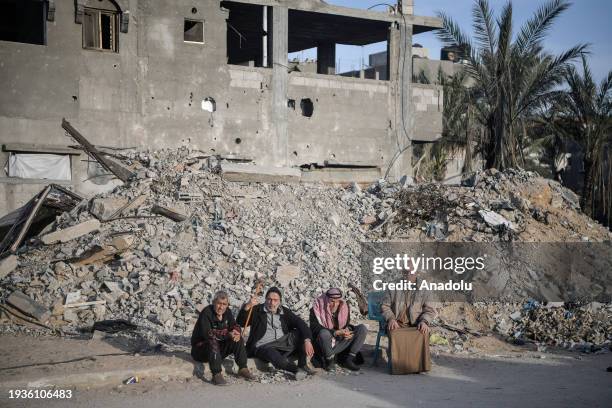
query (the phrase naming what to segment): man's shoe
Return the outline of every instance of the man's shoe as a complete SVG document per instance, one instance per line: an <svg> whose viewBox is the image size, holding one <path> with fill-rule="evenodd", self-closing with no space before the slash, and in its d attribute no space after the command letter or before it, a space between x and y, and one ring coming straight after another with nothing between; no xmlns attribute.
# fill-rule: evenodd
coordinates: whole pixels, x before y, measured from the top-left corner
<svg viewBox="0 0 612 408"><path fill-rule="evenodd" d="M317 370L308 363L306 363L306 364L299 367L302 370L307 374L310 375L316 375L318 372L318 370Z"/></svg>
<svg viewBox="0 0 612 408"><path fill-rule="evenodd" d="M336 370L335 358L333 357L329 358L326 358L325 361L325 370L329 372L332 372Z"/></svg>
<svg viewBox="0 0 612 408"><path fill-rule="evenodd" d="M256 380L256 377L251 373L249 369L245 367L246 368L242 368L238 371L238 375L249 381L253 381Z"/></svg>
<svg viewBox="0 0 612 408"><path fill-rule="evenodd" d="M221 386L225 386L228 385L228 384L224 377L222 373L218 373L213 375L212 382L215 385Z"/></svg>
<svg viewBox="0 0 612 408"><path fill-rule="evenodd" d="M342 363L342 366L352 371L359 371L360 369L360 367L356 364L355 363L352 356L348 356Z"/></svg>

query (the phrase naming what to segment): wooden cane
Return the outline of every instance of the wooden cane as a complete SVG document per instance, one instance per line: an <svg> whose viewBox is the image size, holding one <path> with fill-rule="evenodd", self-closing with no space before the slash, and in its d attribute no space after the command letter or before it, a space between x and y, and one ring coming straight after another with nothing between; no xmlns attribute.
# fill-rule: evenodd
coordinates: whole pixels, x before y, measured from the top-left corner
<svg viewBox="0 0 612 408"><path fill-rule="evenodd" d="M261 296L261 295L263 291L263 283L264 283L262 279L258 279L255 284L254 287L254 295L252 296ZM250 322L251 317L254 306L253 307L253 304L249 310L246 321L241 334L243 336Z"/></svg>

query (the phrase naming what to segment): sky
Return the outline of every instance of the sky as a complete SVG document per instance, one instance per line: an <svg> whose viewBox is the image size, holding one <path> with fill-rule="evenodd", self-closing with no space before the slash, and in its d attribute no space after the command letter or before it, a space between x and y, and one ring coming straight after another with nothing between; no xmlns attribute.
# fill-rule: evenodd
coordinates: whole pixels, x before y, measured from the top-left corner
<svg viewBox="0 0 612 408"><path fill-rule="evenodd" d="M544 42L545 48L548 52L557 54L579 43L590 43L589 64L596 80L602 80L612 68L612 0L574 0L570 8L556 20ZM471 16L472 0L414 0L414 15L435 16L437 11L442 11L452 16L464 31L471 35ZM337 45L337 60L339 60L339 72L360 68L362 61L367 65L367 56L371 53L387 50L385 42L361 47ZM540 0L513 0L514 28L515 34L519 28L544 2ZM412 43L418 43L429 49L429 59L439 59L441 44L433 32L414 35ZM329 4L365 9L373 5L386 2L394 5L396 0L325 0ZM316 58L316 50L310 50L306 52L290 54L304 58ZM500 11L506 1L492 0L490 2L496 11ZM375 10L384 11L386 6L377 6Z"/></svg>

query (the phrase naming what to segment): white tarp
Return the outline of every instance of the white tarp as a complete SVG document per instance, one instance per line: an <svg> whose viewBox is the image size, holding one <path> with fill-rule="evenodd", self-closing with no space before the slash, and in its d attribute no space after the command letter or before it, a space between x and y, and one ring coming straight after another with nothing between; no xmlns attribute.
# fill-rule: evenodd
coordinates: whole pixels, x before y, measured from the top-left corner
<svg viewBox="0 0 612 408"><path fill-rule="evenodd" d="M15 177L32 179L71 180L71 176L70 155L42 154L29 154L15 153L10 155L9 160L8 173L9 177Z"/></svg>

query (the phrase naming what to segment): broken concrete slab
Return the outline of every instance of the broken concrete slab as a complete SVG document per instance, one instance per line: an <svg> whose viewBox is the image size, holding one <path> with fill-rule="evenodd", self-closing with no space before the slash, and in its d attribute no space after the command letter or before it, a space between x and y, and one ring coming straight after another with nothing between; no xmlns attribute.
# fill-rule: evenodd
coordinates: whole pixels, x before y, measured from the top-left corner
<svg viewBox="0 0 612 408"><path fill-rule="evenodd" d="M181 222L187 219L187 215L180 210L176 208L163 206L159 205L154 205L151 210L152 213L161 215L166 217L176 222Z"/></svg>
<svg viewBox="0 0 612 408"><path fill-rule="evenodd" d="M221 172L224 179L229 181L246 182L286 183L296 183L300 181L302 173L299 169L284 167L278 167L254 165L230 163L221 163Z"/></svg>
<svg viewBox="0 0 612 408"><path fill-rule="evenodd" d="M288 287L290 282L300 276L300 267L293 265L283 265L277 267L276 272L276 279L282 287Z"/></svg>
<svg viewBox="0 0 612 408"><path fill-rule="evenodd" d="M7 298L7 303L14 307L26 315L34 318L39 321L44 323L48 320L51 315L50 310L44 306L33 300L22 292L20 291L15 291Z"/></svg>
<svg viewBox="0 0 612 408"><path fill-rule="evenodd" d="M120 209L125 206L129 202L124 198L115 198L111 197L103 198L99 197L93 199L91 203L90 209L90 213L100 220L103 221L108 219Z"/></svg>
<svg viewBox="0 0 612 408"><path fill-rule="evenodd" d="M114 237L111 243L118 251L122 251L127 249L131 247L133 244L135 239L133 235L120 235L122 236L118 236Z"/></svg>
<svg viewBox="0 0 612 408"><path fill-rule="evenodd" d="M80 237L89 233L98 230L100 227L100 222L96 219L91 219L85 222L63 229L54 231L54 232L45 235L40 239L44 244L48 245L60 242L64 243L76 238Z"/></svg>
<svg viewBox="0 0 612 408"><path fill-rule="evenodd" d="M493 211L481 210L478 213L489 226L495 229L506 228L513 229L513 224L501 215Z"/></svg>
<svg viewBox="0 0 612 408"><path fill-rule="evenodd" d="M5 277L17 268L18 264L18 257L14 255L11 255L1 260L0 261L0 279L6 278Z"/></svg>

